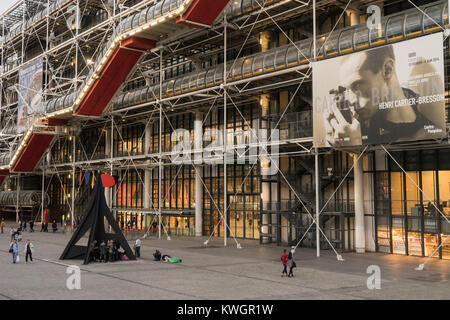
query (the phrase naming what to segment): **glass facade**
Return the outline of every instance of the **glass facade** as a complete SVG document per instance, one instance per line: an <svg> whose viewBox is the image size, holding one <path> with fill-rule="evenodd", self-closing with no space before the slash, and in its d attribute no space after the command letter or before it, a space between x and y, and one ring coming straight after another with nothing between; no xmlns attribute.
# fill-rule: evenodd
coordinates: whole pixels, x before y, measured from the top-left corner
<svg viewBox="0 0 450 320"><path fill-rule="evenodd" d="M404 173L391 158L388 162L388 169L384 172L376 172L376 207L377 245L378 251L390 253L418 256L429 256L436 251L435 258L450 259L450 244L445 243L437 250L439 244L449 236L450 204L450 165L448 161L450 154L450 149L392 152L393 156L405 170Z"/></svg>

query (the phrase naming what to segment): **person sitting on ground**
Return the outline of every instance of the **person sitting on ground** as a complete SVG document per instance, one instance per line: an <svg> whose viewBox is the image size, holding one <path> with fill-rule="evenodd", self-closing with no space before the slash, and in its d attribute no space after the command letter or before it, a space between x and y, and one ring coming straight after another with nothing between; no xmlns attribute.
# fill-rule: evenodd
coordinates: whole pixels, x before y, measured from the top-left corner
<svg viewBox="0 0 450 320"><path fill-rule="evenodd" d="M94 240L94 246L93 251L94 261L98 262L100 259L100 252L99 245L97 241L98 240Z"/></svg>
<svg viewBox="0 0 450 320"><path fill-rule="evenodd" d="M96 240L95 240L90 244L89 249L89 261L94 261L95 259L94 251L96 244Z"/></svg>
<svg viewBox="0 0 450 320"><path fill-rule="evenodd" d="M166 255L166 254L162 256L161 260L165 262L169 262L169 259L172 257L170 255Z"/></svg>
<svg viewBox="0 0 450 320"><path fill-rule="evenodd" d="M157 249L153 255L154 257L154 261L161 261L161 252L158 250Z"/></svg>
<svg viewBox="0 0 450 320"><path fill-rule="evenodd" d="M119 259L119 251L120 245L117 245L114 240L113 243L113 251L114 261L118 261Z"/></svg>
<svg viewBox="0 0 450 320"><path fill-rule="evenodd" d="M108 245L107 243L108 251L108 255L107 262L113 262L114 260L113 243L113 241L112 240L108 240Z"/></svg>

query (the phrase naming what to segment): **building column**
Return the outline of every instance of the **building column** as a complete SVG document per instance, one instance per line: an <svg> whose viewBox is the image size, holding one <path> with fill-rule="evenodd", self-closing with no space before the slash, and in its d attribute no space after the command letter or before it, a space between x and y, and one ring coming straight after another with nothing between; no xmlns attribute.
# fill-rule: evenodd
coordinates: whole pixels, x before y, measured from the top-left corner
<svg viewBox="0 0 450 320"><path fill-rule="evenodd" d="M105 135L105 158L110 158L111 156L111 132L110 130L106 130ZM111 200L112 202L111 195L112 194L111 192L112 188L104 188L104 192L106 200L106 202L109 208L111 208Z"/></svg>
<svg viewBox="0 0 450 320"><path fill-rule="evenodd" d="M355 26L360 24L360 15L357 11L349 10L348 15L349 13L350 19L350 24L351 26Z"/></svg>
<svg viewBox="0 0 450 320"><path fill-rule="evenodd" d="M149 210L151 206L150 204L151 194L150 196L151 190L151 183L152 173L152 169L145 169L144 184L144 209ZM144 223L144 228L146 231L148 227L147 222L147 216L145 216Z"/></svg>
<svg viewBox="0 0 450 320"><path fill-rule="evenodd" d="M16 223L18 223L20 219L19 214L19 201L20 183L20 173L19 173L16 179Z"/></svg>
<svg viewBox="0 0 450 320"><path fill-rule="evenodd" d="M144 208L148 210L152 207L150 203L151 201L152 171L153 172L151 168L145 169L144 184ZM152 132L150 123L146 123L145 131L144 148L144 154L149 156L151 145L151 134ZM147 214L144 220L144 227L146 231L149 226L147 224ZM150 85L150 78L145 78L147 85ZM153 217L153 214L150 215Z"/></svg>
<svg viewBox="0 0 450 320"><path fill-rule="evenodd" d="M264 52L265 52L270 49L270 44L271 36L269 31L264 31L260 33L260 39L261 51Z"/></svg>
<svg viewBox="0 0 450 320"><path fill-rule="evenodd" d="M147 123L145 129L145 135L144 148L145 146L144 154L147 155L150 153L151 142L152 132L151 128L151 124Z"/></svg>
<svg viewBox="0 0 450 320"><path fill-rule="evenodd" d="M266 181L261 183L261 194L262 210L268 210L272 209L271 206L271 183ZM261 95L260 98L261 114L262 118L267 117L269 112L270 96L268 95ZM266 226L270 224L271 215L267 214L261 215L261 224ZM267 120L261 120L261 130L268 130L268 125ZM260 160L261 166L267 166L269 161L267 158L261 158ZM263 233L270 233L269 227L265 227L260 231ZM268 180L269 177L267 175L263 175L262 178L264 180Z"/></svg>
<svg viewBox="0 0 450 320"><path fill-rule="evenodd" d="M202 165L201 167L202 159L202 145L203 131L202 127L203 119L203 115L200 111L195 113L194 130L194 146L195 188L195 234L197 238L203 235L202 231L203 229L203 195L202 172Z"/></svg>
<svg viewBox="0 0 450 320"><path fill-rule="evenodd" d="M355 204L355 249L357 253L364 253L366 245L365 244L365 229L364 206L364 193L363 172L363 168L362 157L360 157L358 161L358 155L354 155L354 182Z"/></svg>

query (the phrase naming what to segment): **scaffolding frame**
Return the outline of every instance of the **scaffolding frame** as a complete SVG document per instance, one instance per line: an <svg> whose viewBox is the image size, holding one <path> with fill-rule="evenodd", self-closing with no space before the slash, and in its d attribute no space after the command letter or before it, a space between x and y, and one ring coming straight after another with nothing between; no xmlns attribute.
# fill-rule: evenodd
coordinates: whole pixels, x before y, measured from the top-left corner
<svg viewBox="0 0 450 320"><path fill-rule="evenodd" d="M335 6L334 1L317 1L281 0L272 4L266 4L266 0L255 0L260 8L228 21L226 13L213 25L200 31L181 29L173 35L165 35L158 48L145 54L116 95L121 92L125 84L137 78L155 75L159 82L159 99L129 107L116 109L111 104L103 116L96 118L81 118L74 120L68 128L68 134L73 135L72 150L72 162L57 164L41 162L42 180L46 175L72 172L71 199L65 198L70 208L73 226L75 200L76 170L93 170L107 165L111 174L120 167L134 170L152 168L158 168L158 209L151 202L152 210L158 218L158 238L163 231L168 235L162 223L162 174L164 166L176 166L168 160L172 152L162 152L163 120L172 125L170 119L174 115L186 113L188 109L200 105L202 109L223 108L223 145L212 151L222 151L224 173L223 210L214 202L220 217L205 245L214 233L220 222L224 222L224 246L228 246L228 229L238 248L242 247L227 224L229 207L227 188L227 154L230 150L234 153L236 147L228 146L227 111L254 100L255 95L274 89L286 88L298 84L297 90L306 82L310 81L313 69L311 65L291 68L236 81L228 82L227 78L248 41L268 24L274 25L295 47L295 42L284 31L281 25L285 19L312 12L314 57L308 59L311 63L317 60L317 54L326 44L327 38L320 48L316 48L317 12ZM117 0L112 1L112 8L108 5L111 1L98 2L108 14L108 18L82 30L80 18L93 9L88 0L70 0L53 12L47 12L45 19L26 29L25 21L35 14L39 3L49 8L53 0L32 1L22 0L12 9L0 17L3 40L15 24L22 22L21 33L1 45L1 65L5 68L9 57L16 55L22 60L19 66L13 66L8 70L3 69L0 78L0 90L5 93L17 79L19 70L23 65L42 58L45 62L46 75L43 99L62 97L78 89L92 69L92 60L106 43L118 24L138 10L154 4L158 0L138 1L130 7L119 5ZM194 61L186 52L192 52L195 46L203 46L204 51L208 45L217 46L217 52L222 52L224 59L223 84L171 97L163 98L164 71ZM155 114L159 114L159 152L150 154L146 143L144 155L132 155L129 150L127 156L115 157L114 152L114 133L123 141L115 119L119 117L126 121L136 117L139 121L146 118L146 129ZM94 159L95 147L90 157L84 149L86 160L76 160L76 147L77 135L85 125L99 126L109 127L110 149L103 159ZM294 155L310 154L315 156L316 204L316 217L312 216L293 187L288 185L310 215L312 222L309 228L316 223L316 238L317 256L320 256L320 232L324 236L339 258L338 254L321 229L319 222L320 209L319 188L318 148L312 153L312 137L281 140L279 144L297 145L300 149L289 154ZM8 150L12 156L13 152L19 145L24 135L7 133L9 127L14 127L17 103L0 102L0 122L4 124L0 136L1 150ZM227 61L227 54L236 44L230 46L229 38L235 38L237 34L245 35L245 41L237 45L240 53L231 61ZM36 40L42 52L25 62L27 50ZM75 28L67 27L63 34L68 35L68 39L59 43L55 33L64 25L69 26L75 22ZM264 149L268 155L273 143L263 143L257 138L256 147ZM183 57L183 61L176 64L167 64L168 57ZM288 75L290 78L274 83L264 83L264 80L274 79ZM68 65L73 66L74 76L63 76ZM345 4L339 4L343 15L351 4L351 0ZM109 194L109 202L112 207L117 192ZM286 116L291 100L275 126ZM195 43L208 33L214 34L209 38ZM251 154L239 155L246 160L252 160ZM69 16L66 10L72 6L76 8ZM281 152L268 156L269 158L286 154ZM190 157L203 150L192 150ZM210 191L202 180L203 186L210 196ZM232 62L231 68L227 71L227 62ZM199 174L193 163L188 163L194 167L195 175ZM361 1L366 4L378 1ZM144 179L139 175L141 182L145 185ZM187 45L183 44L184 39L188 40ZM242 121L248 122L242 114ZM329 34L335 30L337 22Z"/></svg>

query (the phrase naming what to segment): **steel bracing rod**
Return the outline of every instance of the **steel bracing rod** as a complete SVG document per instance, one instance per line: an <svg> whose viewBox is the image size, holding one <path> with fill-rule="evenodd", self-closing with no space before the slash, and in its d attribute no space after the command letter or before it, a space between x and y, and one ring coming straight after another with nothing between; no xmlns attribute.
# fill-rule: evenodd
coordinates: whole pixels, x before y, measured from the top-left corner
<svg viewBox="0 0 450 320"><path fill-rule="evenodd" d="M209 238L205 243L206 244L207 244L217 229L220 223L220 221L224 221L224 230L227 228L230 232L230 234L236 243L238 248L241 248L241 245L237 240L233 232L226 222L225 222L223 213L222 212L211 194L209 189L204 182L202 176L198 173L198 169L192 164L191 164L205 189L214 205L216 209L220 216L220 218Z"/></svg>
<svg viewBox="0 0 450 320"><path fill-rule="evenodd" d="M306 78L303 78L292 96L290 100L285 108L285 109L280 117L280 118L276 124L275 124L274 128L278 127L279 124L285 115L290 106L293 102L299 90L303 84L303 83ZM268 140L271 140L272 135L271 133ZM308 70L311 68L310 66Z"/></svg>
<svg viewBox="0 0 450 320"><path fill-rule="evenodd" d="M425 16L429 19L435 24L439 27L445 32L445 29L431 17L426 13L423 10L410 0L407 1L411 4L419 11ZM450 23L450 16L448 16L449 21ZM450 7L447 9L450 10Z"/></svg>
<svg viewBox="0 0 450 320"><path fill-rule="evenodd" d="M128 149L127 147L127 152L129 156L129 160L132 164L145 190L145 181L143 180L141 175L137 167L134 162ZM114 127L115 127L120 139L121 139L122 143L126 143L125 142L118 127L117 126L114 121ZM168 238L169 240L170 238L163 224L162 226L163 230ZM167 197L170 191L171 186L168 191L166 196L164 198L164 202ZM156 210L154 207L153 202L152 200L151 204L153 209ZM126 173L121 180L123 181L126 175ZM180 169L177 173L178 176ZM116 196L117 198L117 195L118 191L117 191ZM160 194L160 192L158 196L159 198ZM128 169L127 167L127 171L128 173ZM160 239L160 235L159 233L159 237ZM174 181L176 180L175 178ZM161 223L160 226L161 228Z"/></svg>
<svg viewBox="0 0 450 320"><path fill-rule="evenodd" d="M273 160L272 164L273 163L282 176L286 183L289 187L292 190L299 201L305 209L309 215L316 225L316 227L323 236L335 253L339 261L341 258L341 256L336 250L325 234L320 226L319 221L317 221L308 209L296 191L289 182L276 163Z"/></svg>
<svg viewBox="0 0 450 320"><path fill-rule="evenodd" d="M333 193L326 202L321 209L320 208L319 215L315 218L317 219L326 207L328 203L329 203L345 181L346 181L347 176L350 174L354 167L354 163L342 179L338 186L335 189ZM310 229L314 224L314 223L315 222L311 223L302 237L298 242L294 250L298 247L305 237ZM367 150L368 146L366 146L362 152L359 155L356 161L358 161L362 157L366 150Z"/></svg>
<svg viewBox="0 0 450 320"><path fill-rule="evenodd" d="M60 185L64 194L64 198L68 206L70 211L72 211L72 205L69 201L69 200L67 196L66 190L63 183L62 182L59 172L55 166L53 165L55 171L57 176L60 183Z"/></svg>
<svg viewBox="0 0 450 320"><path fill-rule="evenodd" d="M252 27L258 23L261 23L265 21L269 20L269 18L265 18L259 21L258 22L258 18L254 19L257 21L252 22L249 24L246 23L251 19L251 17L255 15L259 16L263 11L262 9L258 9L258 10L251 12L250 13L238 18L234 19L232 19L233 25L238 26L236 27L240 30L245 28ZM267 7L264 7L267 9L265 10L270 10L275 9L292 1L293 0L284 0ZM297 7L287 10L282 11L279 13L272 16L273 17L284 15L292 11L298 10L299 7L303 7L303 5L298 7ZM256 0L255 2L259 4L260 6L260 1L264 1L263 6L266 6L266 5L267 0ZM240 20L244 20L242 24L238 25L237 22L242 21Z"/></svg>
<svg viewBox="0 0 450 320"><path fill-rule="evenodd" d="M420 269L423 269L425 266L432 258L436 253L445 243L450 237L450 235L447 235L445 240L440 243L439 245L427 259L424 263L419 266Z"/></svg>
<svg viewBox="0 0 450 320"><path fill-rule="evenodd" d="M127 9L119 13L115 16L113 16L96 25L85 31L81 33L79 33L77 38L72 38L49 50L46 54L48 55L58 51L66 46L70 45L75 42L79 38L81 39L91 34L92 33L96 32L101 28L106 27L125 16L133 14L133 11L144 7L149 6L147 2L143 1L134 6ZM45 56L45 52L27 61L29 63ZM21 65L11 70L7 73L0 74L0 76L14 72L20 69Z"/></svg>
<svg viewBox="0 0 450 320"><path fill-rule="evenodd" d="M239 50L238 54L236 56L230 69L229 75L232 71L244 48L247 42L250 37L254 27L253 25L247 34L247 35ZM226 38L227 34L227 23L226 14L224 14L224 38ZM225 66L224 75L226 75L224 78L226 79L228 76L226 68L226 60L224 63ZM257 22L262 12L259 12L256 18ZM224 46L224 50L225 56L227 50L226 45ZM264 5L266 1L267 0L264 0ZM223 83L226 84L226 82Z"/></svg>
<svg viewBox="0 0 450 320"><path fill-rule="evenodd" d="M161 239L162 209L162 198L161 200L162 192L162 171L163 173L162 166L162 136L163 114L163 103L159 102L159 145L158 143L159 150L158 165L159 163L158 186L158 209L159 213L158 232L158 238ZM163 48L161 48L159 52L159 67L160 71L159 80L160 84L159 93L159 97L162 98L162 78L164 74L162 70L163 66Z"/></svg>
<svg viewBox="0 0 450 320"><path fill-rule="evenodd" d="M18 222L19 218L19 199L20 181L20 172L17 176L16 181L16 223Z"/></svg>
<svg viewBox="0 0 450 320"><path fill-rule="evenodd" d="M221 219L219 220L219 224L220 222L224 216L223 217L222 213L218 207L214 200L210 194L208 189L206 185L204 183L200 175L199 177L202 181L202 183L210 196L216 207L221 216ZM226 219L223 219L226 228L224 228L225 231L227 227L230 231L230 233L233 237L239 249L241 247L240 243L238 243L234 236L234 234L228 225L226 221ZM166 118L169 125L171 126L172 130L175 130L169 118L163 109L162 112L164 112L164 118ZM191 164L196 172L197 174L197 169L191 162ZM226 236L224 236L224 245L226 246ZM212 105L208 112L209 115L209 113L212 108ZM226 211L226 208L224 204L224 211ZM225 235L226 230L225 232L224 230L224 235ZM205 118L204 122L205 120L206 122L206 116ZM226 128L226 125L223 127ZM223 146L221 149L223 150ZM225 97L226 99L226 94ZM214 231L215 233L215 228Z"/></svg>
<svg viewBox="0 0 450 320"><path fill-rule="evenodd" d="M320 198L319 200L320 195L319 184L320 184L319 175L319 149L315 147L315 178L316 186L315 184L316 206L316 221L315 219L316 227L316 256L320 258L320 239L319 228L321 232L322 231L320 228L320 220L319 216ZM312 24L313 30L313 62L317 62L317 52L316 48L317 34L317 28L316 5L316 0L313 0L313 26ZM335 249L335 252L339 258L339 256ZM334 246L333 249L334 251Z"/></svg>
<svg viewBox="0 0 450 320"><path fill-rule="evenodd" d="M411 177L405 170L398 162L392 154L386 149L384 145L381 145L381 146L385 152L396 164L408 178L416 187L426 198L434 207L444 219L446 222L450 224L449 220L438 207L435 203L420 187ZM445 242L448 238L448 236L445 241L440 243L440 244L422 266L426 266L424 265L429 261Z"/></svg>
<svg viewBox="0 0 450 320"><path fill-rule="evenodd" d="M259 0L256 0L256 1L261 8L270 19L277 27L283 34L287 39L297 50L308 62L311 62L303 53L297 46L293 40L292 42L292 40L281 27L266 10L258 1ZM313 4L313 9L315 12L315 4Z"/></svg>
<svg viewBox="0 0 450 320"><path fill-rule="evenodd" d="M297 193L286 178L278 166L274 160L273 162L272 156L268 156L267 144L263 144L259 141L259 137L254 137L256 138L260 145L264 148L265 152L264 156L269 158L271 160L271 164L273 164L283 177L286 182L291 190L293 191L295 195L298 199L309 215L316 224L317 230L320 230L324 237L332 248L340 261L341 257L337 252L334 247L321 229L319 223L314 218L310 212ZM239 112L244 121L249 125L248 121L245 118L234 103L230 96L230 99L235 106L236 108ZM289 103L286 108L286 109L289 107ZM279 125L277 123L277 125L275 127Z"/></svg>
<svg viewBox="0 0 450 320"><path fill-rule="evenodd" d="M44 197L45 179L45 168L46 156L48 152L48 150L45 154L44 158L42 162L42 178L41 195L42 199L41 206L41 223L43 223L44 205Z"/></svg>
<svg viewBox="0 0 450 320"><path fill-rule="evenodd" d="M333 193L326 202L322 208L319 213L322 213L325 208L332 199L333 197L340 188L343 183L352 170L353 170L355 163L353 163L353 165L351 167L342 179L342 180L337 187ZM363 150L358 156L356 160L357 161L361 160L360 159L368 148L368 146L366 146Z"/></svg>
<svg viewBox="0 0 450 320"><path fill-rule="evenodd" d="M319 167L319 149L315 147L315 156L314 154L315 160L315 187L316 217L316 226L318 227L320 224L319 209L320 211L320 188ZM320 229L316 228L316 256L320 258L320 235L319 230Z"/></svg>
<svg viewBox="0 0 450 320"><path fill-rule="evenodd" d="M76 190L75 181L75 175L76 169L75 165L76 149L76 137L74 134L73 141L73 149L72 162L72 196L71 225L71 230L73 231L74 220L75 210L75 188ZM65 226L65 220L64 223L64 228Z"/></svg>
<svg viewBox="0 0 450 320"><path fill-rule="evenodd" d="M113 169L114 167L112 159L113 159L114 155L114 116L112 115L110 115L111 119L110 124L110 148L109 153L110 151L110 161L111 159L110 166L110 174L112 177L113 173ZM113 203L113 194L112 190L114 189L109 189L111 190L109 193L109 204L112 209ZM115 5L116 1L114 0L114 9L112 10L115 10ZM113 217L117 218L116 216ZM108 138L107 136L106 139Z"/></svg>
<svg viewBox="0 0 450 320"><path fill-rule="evenodd" d="M319 53L325 45L328 40L335 29L341 20L342 17L345 13L352 0L349 0L346 5L344 9L343 9L341 14L334 25L332 29L329 33L324 42L321 46L319 50ZM314 36L314 39L316 39L316 36ZM315 52L317 51L315 50L314 50ZM315 4L314 5L315 7Z"/></svg>
<svg viewBox="0 0 450 320"><path fill-rule="evenodd" d="M106 121L101 131L101 133L98 139L93 151L92 152L91 158L88 160L93 160L94 155L95 157L95 152L96 152L100 142L103 135L103 134L105 135L105 139L107 138L105 130L106 130L107 123ZM80 144L82 144L82 142L80 139ZM85 152L86 156L87 158L87 154ZM83 150L85 150L84 148L83 146Z"/></svg>
<svg viewBox="0 0 450 320"><path fill-rule="evenodd" d="M252 171L254 167L257 163L257 161L255 161L242 181L242 182L237 190L241 190L248 177ZM216 231L218 226L222 220L222 215L221 217L210 235L210 236L206 242L207 244ZM234 197L238 195L240 193L237 191L234 193ZM204 186L206 190L207 189L209 194L209 190L202 181L202 182ZM231 201L226 208L229 209L231 205ZM198 173L199 174L194 165L194 168L197 176ZM227 225L226 225L230 231L231 232L232 232L229 226ZM238 242L239 248L241 248L241 246ZM237 242L236 238L235 241ZM200 178L201 180L201 175Z"/></svg>
<svg viewBox="0 0 450 320"><path fill-rule="evenodd" d="M101 131L102 132L99 137L98 139L95 147L90 158L89 157L87 153L81 140L79 144L84 154L84 155L88 161L92 161L92 160L94 156L100 141L103 135L103 133L106 128L107 123L106 121ZM77 165L79 163L75 163L74 161L73 165ZM75 135L74 136L75 138Z"/></svg>
<svg viewBox="0 0 450 320"><path fill-rule="evenodd" d="M227 157L226 159L227 151L228 130L227 125L227 89L225 86L223 89L223 101L224 105L223 110L224 114L223 137L224 135L223 142L223 160L224 166L223 164L224 170L224 197L223 201L224 205L224 223L226 227L228 221L227 216L227 178L228 180L227 173ZM224 61L223 68L224 66L223 77L223 82L226 86L227 82L227 28L227 22L226 15L224 15L224 37L223 35L224 43ZM224 230L224 246L227 246L227 228L223 228Z"/></svg>

